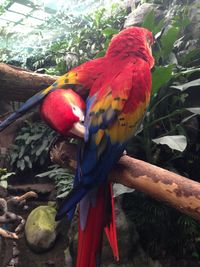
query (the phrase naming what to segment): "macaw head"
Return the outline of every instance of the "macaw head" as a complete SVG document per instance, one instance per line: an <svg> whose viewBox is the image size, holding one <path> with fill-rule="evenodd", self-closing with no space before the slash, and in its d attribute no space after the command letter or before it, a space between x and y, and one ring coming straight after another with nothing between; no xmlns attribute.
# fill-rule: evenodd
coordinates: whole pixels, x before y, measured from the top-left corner
<svg viewBox="0 0 200 267"><path fill-rule="evenodd" d="M145 28L139 27L128 27L120 32L112 38L112 39L107 50L106 55L109 56L113 57L118 56L122 58L127 55L130 56L136 56L142 58L148 62L151 69L154 65L154 59L152 55L152 52L151 47L154 43L154 39L153 35L150 31Z"/></svg>
<svg viewBox="0 0 200 267"><path fill-rule="evenodd" d="M66 90L62 89L57 89L46 96L42 103L40 107L40 112L42 117L47 124L52 128L62 135L66 136L71 133L82 138L84 134L84 127L81 122L84 122L85 104L81 97L72 90L70 89Z"/></svg>

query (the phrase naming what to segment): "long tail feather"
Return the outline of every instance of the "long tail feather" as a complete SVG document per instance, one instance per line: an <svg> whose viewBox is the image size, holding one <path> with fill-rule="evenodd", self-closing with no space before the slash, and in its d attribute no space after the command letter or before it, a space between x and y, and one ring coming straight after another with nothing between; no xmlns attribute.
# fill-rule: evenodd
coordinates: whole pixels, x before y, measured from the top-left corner
<svg viewBox="0 0 200 267"><path fill-rule="evenodd" d="M104 229L108 240L112 249L113 255L116 261L119 261L119 254L118 247L117 236L116 227L115 210L114 203L113 192L112 183L109 184L109 190L108 188L109 193L111 208L111 213L106 224Z"/></svg>
<svg viewBox="0 0 200 267"><path fill-rule="evenodd" d="M78 247L78 253L77 258L76 267L96 267L100 266L100 261L102 242L103 232L105 217L104 218L105 212L105 185L103 185L98 188L96 199L96 204L90 206L87 216L87 220L86 224L83 229L81 221L81 216L79 216L79 226ZM79 215L82 212L80 211Z"/></svg>
<svg viewBox="0 0 200 267"><path fill-rule="evenodd" d="M88 191L88 189L81 186L78 186L73 189L72 190L64 200L61 204L57 212L55 219L56 221L62 219L68 212L71 217L67 219L69 219L73 216L70 215L71 213L71 211L73 211L77 204L87 193Z"/></svg>
<svg viewBox="0 0 200 267"><path fill-rule="evenodd" d="M90 206L88 211L87 205L80 205L79 220L79 228L78 249L78 253L77 258L76 267L96 267L100 266L100 261L101 255L103 234L103 230L105 230L108 239L113 252L114 257L118 262L119 258L117 239L116 231L115 216L113 195L111 182L109 185L101 185L98 189L95 195L93 193L93 199L90 198ZM109 211L112 214L107 214L108 210L106 205L109 205ZM85 215L86 212L87 219L83 218Z"/></svg>
<svg viewBox="0 0 200 267"><path fill-rule="evenodd" d="M50 86L50 87L40 92L33 96L29 99L16 111L9 116L5 120L0 123L0 132L2 131L15 121L17 119L23 115L32 108L34 107L41 102L46 95L56 89L52 86Z"/></svg>

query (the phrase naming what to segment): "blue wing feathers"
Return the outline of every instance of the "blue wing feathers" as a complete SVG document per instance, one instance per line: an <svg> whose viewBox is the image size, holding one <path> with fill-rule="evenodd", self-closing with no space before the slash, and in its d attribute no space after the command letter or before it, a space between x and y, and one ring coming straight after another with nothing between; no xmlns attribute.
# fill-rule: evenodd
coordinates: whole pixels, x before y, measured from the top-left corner
<svg viewBox="0 0 200 267"><path fill-rule="evenodd" d="M86 188L81 185L80 186L76 186L69 194L64 200L62 204L60 206L57 213L55 218L56 220L60 220L63 216L67 214L71 216L68 216L68 219L71 219L72 214L75 208L77 203L88 193L89 189L90 188Z"/></svg>
<svg viewBox="0 0 200 267"><path fill-rule="evenodd" d="M80 181L75 186L61 205L58 211L56 218L57 220L61 219L67 212L69 214L73 208L77 205L84 196L94 188L107 181L107 175L111 169L114 164L118 161L122 154L124 150L124 145L118 144L113 145L110 141L106 150L104 156L96 161L92 161L88 162L88 157L84 156L83 161L79 167L78 165L78 169L81 168L81 172L77 172L75 177L75 181ZM88 171L88 164L92 163L93 169L89 173L84 171ZM81 177L78 177L80 173L81 173Z"/></svg>
<svg viewBox="0 0 200 267"><path fill-rule="evenodd" d="M88 97L86 107L86 115L84 124L86 129L84 144L80 147L79 151L77 172L75 178L74 188L63 203L58 211L57 219L62 217L67 212L69 213L72 208L89 192L93 189L106 182L109 171L111 170L114 164L118 161L121 156L123 152L125 147L125 143L111 142L110 137L105 130L97 146L95 141L95 137L99 129L106 129L116 118L118 114L119 110L115 109L109 108L103 112L103 109L93 113L93 105L97 99L98 93L97 93L91 97ZM88 198L86 197L84 202L85 207L85 211L88 210L88 205L92 205L88 203ZM83 226L85 223L85 217L83 216Z"/></svg>

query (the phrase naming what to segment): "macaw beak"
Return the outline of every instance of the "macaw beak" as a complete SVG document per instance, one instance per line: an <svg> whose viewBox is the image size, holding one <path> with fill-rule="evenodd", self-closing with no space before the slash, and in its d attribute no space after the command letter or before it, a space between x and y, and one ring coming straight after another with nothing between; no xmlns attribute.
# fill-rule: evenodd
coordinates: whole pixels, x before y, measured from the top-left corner
<svg viewBox="0 0 200 267"><path fill-rule="evenodd" d="M83 139L85 135L85 130L86 132L84 125L82 123L78 122L74 123L74 124L71 129L70 132L71 133L74 135L79 137Z"/></svg>
<svg viewBox="0 0 200 267"><path fill-rule="evenodd" d="M32 108L39 104L44 98L46 95L55 90L55 88L51 86L50 87L46 89L41 91L35 95L33 96L24 103L18 110L13 113L0 123L0 132L2 131L15 121L22 116L28 111Z"/></svg>

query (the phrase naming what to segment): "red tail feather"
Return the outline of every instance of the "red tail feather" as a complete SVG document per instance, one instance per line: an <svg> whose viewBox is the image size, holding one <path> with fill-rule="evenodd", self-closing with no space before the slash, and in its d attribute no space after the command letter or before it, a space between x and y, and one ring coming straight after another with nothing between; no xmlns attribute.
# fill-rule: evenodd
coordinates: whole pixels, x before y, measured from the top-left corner
<svg viewBox="0 0 200 267"><path fill-rule="evenodd" d="M116 261L119 261L119 256L118 245L117 238L116 227L115 212L114 201L113 194L112 183L110 183L109 186L109 193L111 206L111 210L110 219L107 223L104 229L108 240L112 249L113 255Z"/></svg>
<svg viewBox="0 0 200 267"><path fill-rule="evenodd" d="M110 184L106 187L108 187L108 193L109 197L107 199L106 195L107 188L105 188L105 185L100 186L98 190L96 202L94 208L92 205L90 208L88 214L86 226L84 230L82 230L80 224L80 219L79 222L79 227L78 248L78 253L77 258L76 267L96 267L100 266L100 261L102 245L103 233L104 228L112 249L115 259L119 261L118 247L117 243L116 230L115 219L114 206L114 202L112 194L112 185ZM105 226L106 209L106 199L111 201L112 212Z"/></svg>

